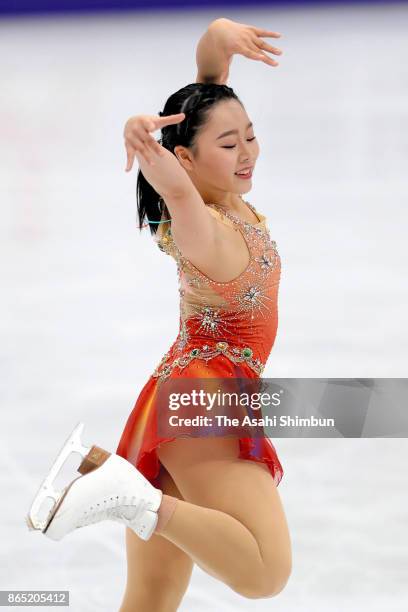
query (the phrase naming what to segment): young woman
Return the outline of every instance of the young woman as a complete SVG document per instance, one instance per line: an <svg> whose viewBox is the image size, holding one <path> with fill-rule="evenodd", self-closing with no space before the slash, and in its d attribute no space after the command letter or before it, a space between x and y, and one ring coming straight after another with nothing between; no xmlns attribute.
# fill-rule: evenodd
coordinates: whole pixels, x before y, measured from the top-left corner
<svg viewBox="0 0 408 612"><path fill-rule="evenodd" d="M285 587L291 571L291 545L287 523L277 488L284 472L270 438L180 437L158 435L158 390L164 381L181 378L260 379L275 340L278 321L277 301L281 266L275 242L270 236L265 217L240 196L251 190L251 177L260 151L253 124L238 96L226 84L229 64L235 52L273 66L278 64L264 52L280 54L280 50L267 44L259 37L280 37L278 33L220 18L212 23L197 48L198 80L171 95L159 115L139 115L128 120L124 129L128 172L136 156L140 168L137 181L138 215L141 228L145 219L160 249L175 259L179 276L180 310L180 333L143 388L125 426L115 455L96 446L84 447L79 439L81 423L68 440L43 486L57 503L47 520L41 522L36 515L38 495L27 519L30 526L57 540L79 527L108 518L125 524L128 563L127 586L120 612L177 610L188 585L194 563L246 598L273 597ZM57 495L49 485L66 454L72 450L82 453L83 459L78 471L83 474ZM158 143L150 134L160 128L163 137Z"/></svg>

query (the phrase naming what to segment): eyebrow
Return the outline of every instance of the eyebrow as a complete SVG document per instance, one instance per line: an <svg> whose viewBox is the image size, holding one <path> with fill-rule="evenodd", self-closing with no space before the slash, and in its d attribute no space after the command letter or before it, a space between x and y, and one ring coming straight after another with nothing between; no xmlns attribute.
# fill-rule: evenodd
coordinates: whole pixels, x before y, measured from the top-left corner
<svg viewBox="0 0 408 612"><path fill-rule="evenodd" d="M230 130L223 133L216 138L218 139L222 138L231 134L238 133L238 130L234 129L235 130ZM251 121L246 127L246 129L248 129L253 126L253 123Z"/></svg>

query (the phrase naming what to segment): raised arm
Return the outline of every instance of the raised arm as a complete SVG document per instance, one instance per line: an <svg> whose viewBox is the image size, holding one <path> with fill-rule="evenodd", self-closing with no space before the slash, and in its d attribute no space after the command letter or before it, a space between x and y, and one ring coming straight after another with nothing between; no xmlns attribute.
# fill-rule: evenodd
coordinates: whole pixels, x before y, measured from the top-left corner
<svg viewBox="0 0 408 612"><path fill-rule="evenodd" d="M214 217L209 214L206 206L200 194L187 173L174 154L157 142L151 134L167 125L179 123L185 119L184 112L169 116L147 115L137 115L127 122L124 133L127 156L127 170L131 169L135 157L137 158L141 172L146 180L163 199L170 213L171 219L171 230L173 238L178 248L188 257L197 255L201 248L201 256L207 251L215 252L215 246Z"/></svg>
<svg viewBox="0 0 408 612"><path fill-rule="evenodd" d="M245 24L241 24L225 18L219 18L212 22L198 43L196 53L196 59L198 71L195 82L206 83L226 84L229 73L229 68L234 54L240 54L254 60L263 61L272 66L276 66L280 64L263 52L267 51L281 56L282 51L276 47L270 46L259 37L270 37L279 38L282 34Z"/></svg>
<svg viewBox="0 0 408 612"><path fill-rule="evenodd" d="M219 36L217 33L221 19L212 22L201 38L197 46L196 53L197 72L196 83L205 83L226 84L229 73L229 66L232 60L232 54L228 55L219 41Z"/></svg>

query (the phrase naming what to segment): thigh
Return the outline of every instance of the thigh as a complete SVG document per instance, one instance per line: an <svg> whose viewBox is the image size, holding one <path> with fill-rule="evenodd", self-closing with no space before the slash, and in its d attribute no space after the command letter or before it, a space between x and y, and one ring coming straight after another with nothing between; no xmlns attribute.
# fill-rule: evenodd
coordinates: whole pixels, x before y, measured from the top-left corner
<svg viewBox="0 0 408 612"><path fill-rule="evenodd" d="M185 501L226 512L238 520L247 527L257 540L266 567L276 572L281 567L282 579L291 572L291 542L285 514L276 485L268 468L264 463L239 458L239 442L237 438L179 438L161 447L158 452L160 460L171 474Z"/></svg>
<svg viewBox="0 0 408 612"><path fill-rule="evenodd" d="M130 528L126 528L127 574L127 584L126 595L128 601L139 597L142 592L151 593L157 588L165 596L173 594L181 599L189 584L194 564L190 556L160 535L154 534L146 541L139 538ZM166 494L183 499L181 494L167 470L162 465L159 475L160 489Z"/></svg>

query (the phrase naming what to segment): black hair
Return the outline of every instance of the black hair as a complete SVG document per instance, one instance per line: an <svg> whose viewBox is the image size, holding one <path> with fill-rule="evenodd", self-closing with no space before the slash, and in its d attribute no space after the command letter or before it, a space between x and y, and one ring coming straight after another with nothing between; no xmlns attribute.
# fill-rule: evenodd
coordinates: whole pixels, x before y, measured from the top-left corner
<svg viewBox="0 0 408 612"><path fill-rule="evenodd" d="M193 83L187 85L174 93L168 98L164 106L163 112L159 111L159 116L165 116L177 114L183 112L186 116L180 123L166 126L161 130L162 136L159 141L163 147L174 153L174 149L178 144L190 148L195 152L196 148L195 138L200 129L205 125L209 118L210 113L215 104L223 100L234 99L243 104L232 89L226 85L211 83ZM170 214L163 200L146 179L139 168L137 176L136 194L139 224L139 228L142 228L145 217L150 221L159 221L165 219L170 219ZM160 225L167 226L171 223L160 224L152 223L148 225L152 235L156 233Z"/></svg>

